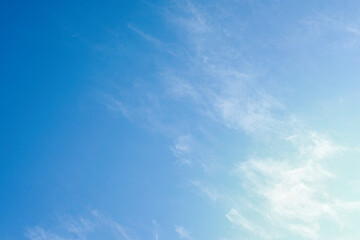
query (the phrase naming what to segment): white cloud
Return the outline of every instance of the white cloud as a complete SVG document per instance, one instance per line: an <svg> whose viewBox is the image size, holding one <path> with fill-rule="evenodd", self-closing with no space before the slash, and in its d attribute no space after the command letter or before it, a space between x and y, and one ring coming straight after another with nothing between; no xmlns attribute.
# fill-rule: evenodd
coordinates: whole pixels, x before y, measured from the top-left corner
<svg viewBox="0 0 360 240"><path fill-rule="evenodd" d="M324 47L325 46L335 48L353 48L359 46L360 34L360 25L357 19L350 17L346 14L342 14L341 11L335 11L324 10L312 16L310 16L299 22L301 23L300 30L300 34L307 38L311 40L318 38L322 39L326 39L326 41L322 41ZM332 34L331 39L328 35Z"/></svg>
<svg viewBox="0 0 360 240"><path fill-rule="evenodd" d="M102 93L98 95L100 95L102 104L104 104L109 110L114 111L118 111L124 115L125 117L129 117L129 112L127 108L125 106L123 102L117 98L109 94Z"/></svg>
<svg viewBox="0 0 360 240"><path fill-rule="evenodd" d="M171 146L170 148L173 153L179 160L181 165L185 165L192 166L193 164L192 158L191 154L193 150L192 147L193 144L192 143L193 141L191 136L189 135L182 135L184 136L180 136L175 142L175 144L172 148Z"/></svg>
<svg viewBox="0 0 360 240"><path fill-rule="evenodd" d="M295 133L285 138L292 143L300 153L302 157L310 158L314 160L318 160L326 158L330 158L335 155L344 150L345 150L345 147L334 144L328 137L320 135L320 134L314 131L303 131L305 130L299 131L297 128Z"/></svg>
<svg viewBox="0 0 360 240"><path fill-rule="evenodd" d="M156 220L154 220L152 221L154 230L153 231L153 239L155 240L159 240L159 225Z"/></svg>
<svg viewBox="0 0 360 240"><path fill-rule="evenodd" d="M236 40L228 37L223 33L224 28L211 18L207 13L204 6L198 7L193 1L182 1L183 4L179 7L181 16L173 19L180 27L180 33L186 32L186 36L193 47L187 49L187 54L184 60L187 66L185 71L174 71L170 68L162 75L168 87L168 92L176 98L180 97L189 102L196 114L203 114L203 118L208 118L225 125L225 126L253 134L259 131L279 131L282 119L273 112L279 111L280 115L284 114L282 105L272 96L266 93L257 81L256 73L252 70L251 64L241 57L243 51ZM239 36L238 32L233 32L230 36Z"/></svg>
<svg viewBox="0 0 360 240"><path fill-rule="evenodd" d="M40 227L32 227L34 228L29 228L26 233L26 237L32 240L61 240L70 239L68 238L63 238L53 233L45 231L45 230Z"/></svg>
<svg viewBox="0 0 360 240"><path fill-rule="evenodd" d="M176 225L175 228L176 233L178 234L179 238L186 239L190 240L193 239L189 232L182 226L178 225Z"/></svg>
<svg viewBox="0 0 360 240"><path fill-rule="evenodd" d="M273 161L263 161L251 160L241 164L239 175L244 176L246 187L249 191L255 193L264 200L265 204L263 211L269 214L280 223L279 226L284 226L293 231L297 231L302 234L306 233L306 237L310 237L307 233L315 233L317 228L317 223L321 217L325 215L336 218L336 214L332 209L332 205L326 201L326 192L321 185L321 181L331 176L330 174L319 165L311 161L307 162L305 166L295 167L290 166L286 163Z"/></svg>
<svg viewBox="0 0 360 240"><path fill-rule="evenodd" d="M46 229L43 227L38 226L32 227L27 228L25 235L28 239L33 240L77 240L96 239L103 240L101 239L128 240L133 240L137 239L131 232L131 231L126 228L110 218L103 215L96 210L92 210L89 216L76 218L70 217L62 218L59 224L56 226Z"/></svg>
<svg viewBox="0 0 360 240"><path fill-rule="evenodd" d="M203 184L202 182L198 181L191 181L192 185L196 187L200 192L200 193L204 194L213 201L216 201L224 197L215 189L211 187L209 187Z"/></svg>
<svg viewBox="0 0 360 240"><path fill-rule="evenodd" d="M226 216L228 219L230 221L251 231L253 231L258 227L256 226L240 214L239 213L237 210L233 209L231 209L227 215L226 213Z"/></svg>
<svg viewBox="0 0 360 240"><path fill-rule="evenodd" d="M359 202L348 202L340 200L337 196L332 194L327 183L336 176L325 169L324 165L319 159L328 158L339 148L328 140L321 138L318 134L312 133L310 139L305 148L303 144L299 145L303 154L301 159L294 161L266 159L261 160L257 159L252 159L238 164L235 171L238 177L242 179L242 183L247 192L246 200L251 201L256 200L256 214L260 213L261 221L265 222L266 228L275 228L282 229L309 239L319 239L323 237L324 231L320 226L326 222L333 222L339 233L345 227L348 220L343 212L352 211L358 208ZM244 226L251 231L255 230L247 221L238 220Z"/></svg>
<svg viewBox="0 0 360 240"><path fill-rule="evenodd" d="M164 44L161 41L154 37L150 35L145 33L137 28L130 24L127 25L129 29L130 29L141 36L142 37L148 41L158 46L162 46Z"/></svg>

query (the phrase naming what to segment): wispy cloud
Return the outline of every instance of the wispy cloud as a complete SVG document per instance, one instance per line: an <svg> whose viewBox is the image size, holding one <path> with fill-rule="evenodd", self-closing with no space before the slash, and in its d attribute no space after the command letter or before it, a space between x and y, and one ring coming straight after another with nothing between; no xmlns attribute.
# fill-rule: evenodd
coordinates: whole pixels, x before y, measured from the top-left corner
<svg viewBox="0 0 360 240"><path fill-rule="evenodd" d="M234 209L231 209L227 215L226 213L226 216L230 222L234 223L247 229L251 231L256 231L254 230L259 227L256 226L244 217L241 215L240 215L238 211Z"/></svg>
<svg viewBox="0 0 360 240"><path fill-rule="evenodd" d="M129 117L129 112L127 108L125 107L123 102L117 98L109 94L101 93L100 96L100 100L104 106L105 105L109 110L114 111L118 111L126 117Z"/></svg>
<svg viewBox="0 0 360 240"><path fill-rule="evenodd" d="M212 201L216 201L224 197L219 193L215 188L207 186L201 182L199 181L191 181L191 183L196 189L202 193L207 197L211 199Z"/></svg>
<svg viewBox="0 0 360 240"><path fill-rule="evenodd" d="M323 11L313 16L309 16L301 21L300 33L305 35L311 39L311 35L313 38L325 38L327 39L326 43L328 47L337 48L351 48L359 46L360 34L360 24L357 19L349 18L349 16L343 15L342 16L341 11L333 13L335 12L331 11L331 12ZM329 35L333 37L329 38Z"/></svg>
<svg viewBox="0 0 360 240"><path fill-rule="evenodd" d="M236 209L231 209L226 215L227 219L234 224L235 224L241 227L241 228L245 228L245 229L254 233L255 233L256 236L261 238L262 239L274 239L272 238L276 237L271 235L265 231L255 223L251 222L246 218L239 213Z"/></svg>
<svg viewBox="0 0 360 240"><path fill-rule="evenodd" d="M326 236L321 226L326 222L332 221L336 225L339 233L345 228L349 219L344 212L350 213L355 210L358 211L360 202L343 201L331 192L331 187L328 183L333 179L337 177L326 169L323 159L329 160L339 153L342 148L330 142L330 140L320 136L314 132L310 132L305 136L297 136L299 141L293 142L297 148L293 157L296 159L258 159L250 158L249 160L239 163L234 170L237 176L241 179L243 188L247 191L245 199L249 202L256 202L252 216L258 216L252 220L256 222L260 221L265 230L276 229L281 232L285 230L297 235L311 239L320 239ZM238 223L251 231L256 232L250 223L242 218L238 217Z"/></svg>
<svg viewBox="0 0 360 240"><path fill-rule="evenodd" d="M179 17L173 21L181 27L186 29L188 40L192 46L188 50L189 57L186 59L190 64L185 71L181 72L169 70L162 75L169 88L171 94L176 98L182 98L197 105L196 111L201 113L205 116L224 124L228 127L247 132L255 132L260 129L265 129L274 131L279 130L279 117L274 116L274 112L284 109L282 104L264 90L258 83L250 64L245 59L240 57L242 54L242 49L238 47L237 42L223 34L223 28L217 25L214 19L210 20L205 11L198 9L192 1L185 1L185 4L179 9L182 9L183 18ZM183 20L185 17L187 21Z"/></svg>
<svg viewBox="0 0 360 240"><path fill-rule="evenodd" d="M181 165L187 165L192 166L193 164L192 158L193 146L192 141L193 143L193 141L190 135L183 135L185 136L180 136L176 141L174 146L170 148L173 153L179 160Z"/></svg>
<svg viewBox="0 0 360 240"><path fill-rule="evenodd" d="M153 231L153 239L155 240L159 240L159 225L156 220L154 220L152 221L154 230Z"/></svg>
<svg viewBox="0 0 360 240"><path fill-rule="evenodd" d="M176 225L175 228L176 233L178 234L179 238L183 239L187 239L189 240L193 239L193 238L189 232L182 226L180 225Z"/></svg>
<svg viewBox="0 0 360 240"><path fill-rule="evenodd" d="M133 31L138 34L146 40L160 47L161 46L163 46L163 43L158 39L150 35L145 33L132 25L133 24L128 24L127 27Z"/></svg>
<svg viewBox="0 0 360 240"><path fill-rule="evenodd" d="M76 240L97 239L132 240L137 239L131 231L122 225L111 219L112 218L107 217L96 210L92 210L89 216L85 217L80 217L76 218L70 217L61 218L59 224L50 228L45 228L40 226L30 227L26 229L25 235L28 239L33 240Z"/></svg>
<svg viewBox="0 0 360 240"><path fill-rule="evenodd" d="M249 195L255 194L263 200L263 206L259 211L265 216L271 216L271 219L277 221L279 226L298 233L309 238L317 238L319 222L324 216L332 218L337 221L337 216L330 199L327 199L327 192L321 185L322 181L332 175L318 165L310 161L304 166L294 168L283 162L273 161L263 161L251 160L241 164L238 170L241 177L245 177L244 187L249 191Z"/></svg>

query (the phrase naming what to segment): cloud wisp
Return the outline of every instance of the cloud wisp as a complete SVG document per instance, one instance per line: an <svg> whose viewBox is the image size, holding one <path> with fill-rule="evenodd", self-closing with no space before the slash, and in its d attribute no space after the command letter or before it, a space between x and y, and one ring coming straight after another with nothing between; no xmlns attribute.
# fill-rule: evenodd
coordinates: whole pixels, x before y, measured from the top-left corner
<svg viewBox="0 0 360 240"><path fill-rule="evenodd" d="M31 227L27 228L25 234L26 237L31 240L75 240L98 239L130 240L134 240L138 238L127 228L108 217L93 209L87 217L81 217L75 218L71 217L67 217L60 219L59 223L56 227L47 228L39 226Z"/></svg>
<svg viewBox="0 0 360 240"><path fill-rule="evenodd" d="M178 235L180 239L185 239L189 240L193 239L193 238L189 232L182 226L180 225L176 225L175 228L175 230Z"/></svg>

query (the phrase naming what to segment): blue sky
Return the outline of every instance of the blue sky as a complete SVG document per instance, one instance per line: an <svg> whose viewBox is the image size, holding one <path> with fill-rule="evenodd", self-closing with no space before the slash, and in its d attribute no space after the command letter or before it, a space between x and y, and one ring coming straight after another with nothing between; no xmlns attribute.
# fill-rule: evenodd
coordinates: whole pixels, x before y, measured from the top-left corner
<svg viewBox="0 0 360 240"><path fill-rule="evenodd" d="M16 239L44 240L153 239L218 240L295 239L359 240L360 186L359 90L360 86L360 32L359 3L355 1L331 1L231 0L209 1L182 0L176 1L1 1L1 20L0 155L0 238L5 240Z"/></svg>

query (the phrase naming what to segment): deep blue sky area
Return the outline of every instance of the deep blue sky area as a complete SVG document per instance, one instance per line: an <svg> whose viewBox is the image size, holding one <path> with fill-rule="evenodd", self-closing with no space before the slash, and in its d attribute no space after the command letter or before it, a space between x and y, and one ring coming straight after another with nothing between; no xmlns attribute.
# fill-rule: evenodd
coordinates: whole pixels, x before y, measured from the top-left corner
<svg viewBox="0 0 360 240"><path fill-rule="evenodd" d="M163 137L141 130L131 122L117 116L113 116L101 105L92 100L93 89L101 84L98 74L115 56L105 56L96 49L96 45L106 44L106 38L113 34L111 29L119 30L119 36L125 43L131 41L132 36L128 36L120 30L129 22L135 22L152 14L144 12L142 4L131 1L86 1L81 2L67 1L56 2L52 1L1 1L1 86L0 167L1 171L0 180L1 197L0 232L1 239L23 239L26 227L43 223L59 214L70 212L80 212L91 207L99 207L114 214L123 214L135 219L139 215L144 217L165 210L169 204L159 202L154 197L160 191L169 195L173 194L171 186L166 183L174 178L171 153L160 146L169 144ZM146 67L136 66L131 56L116 54L119 71L126 76L134 74L125 68L129 65L140 71L146 71ZM144 201L152 205L152 210L142 205L130 208L128 203ZM165 164L168 168L167 172L158 173L157 169ZM153 170L153 177L147 176L149 168Z"/></svg>

